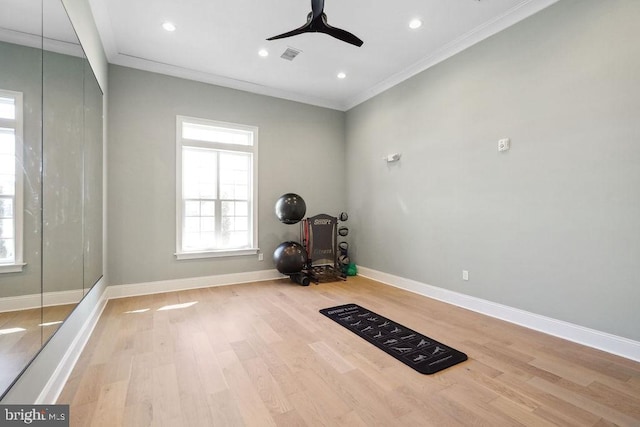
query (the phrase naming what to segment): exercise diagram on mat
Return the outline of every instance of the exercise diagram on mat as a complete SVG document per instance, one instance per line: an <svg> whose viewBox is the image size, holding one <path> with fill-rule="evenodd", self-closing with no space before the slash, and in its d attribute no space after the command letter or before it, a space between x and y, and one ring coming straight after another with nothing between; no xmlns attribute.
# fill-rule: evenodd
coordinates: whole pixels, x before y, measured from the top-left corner
<svg viewBox="0 0 640 427"><path fill-rule="evenodd" d="M321 214L308 218L304 218L306 214L306 204L302 197L294 193L286 193L277 200L275 206L276 217L283 223L289 225L300 223L300 242L290 241L283 242L275 249L273 257L277 270L301 285L308 286L312 281L316 283L343 280L349 275L353 276L357 273L355 264L351 262L348 253L348 242L344 241L338 242L338 235L345 238L349 232L349 228L341 224L348 220L347 212L343 212L337 217L325 214Z"/></svg>

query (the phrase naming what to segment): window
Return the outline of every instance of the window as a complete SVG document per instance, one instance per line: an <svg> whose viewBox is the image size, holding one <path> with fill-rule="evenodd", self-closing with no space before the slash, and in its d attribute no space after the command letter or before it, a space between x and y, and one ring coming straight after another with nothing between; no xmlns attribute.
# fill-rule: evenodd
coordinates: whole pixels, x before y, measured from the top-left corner
<svg viewBox="0 0 640 427"><path fill-rule="evenodd" d="M23 184L22 163L23 119L22 93L4 90L0 90L0 273L15 272L22 271L23 263L22 239L23 231Z"/></svg>
<svg viewBox="0 0 640 427"><path fill-rule="evenodd" d="M256 127L178 116L177 121L176 155L177 183L177 255L178 259L257 254L258 250L257 233L257 161L258 131Z"/></svg>

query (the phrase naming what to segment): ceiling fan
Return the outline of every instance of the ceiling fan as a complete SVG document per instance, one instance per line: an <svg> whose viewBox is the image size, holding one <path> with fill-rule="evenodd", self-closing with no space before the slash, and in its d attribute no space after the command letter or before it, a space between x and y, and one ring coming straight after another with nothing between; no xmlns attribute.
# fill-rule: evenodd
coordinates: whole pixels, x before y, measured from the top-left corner
<svg viewBox="0 0 640 427"><path fill-rule="evenodd" d="M324 6L324 0L311 0L312 11L307 16L307 22L303 26L288 32L268 38L267 40L274 40L293 36L309 32L317 32L326 34L345 42L360 47L364 42L354 35L344 30L330 26L327 22L327 15L323 12Z"/></svg>

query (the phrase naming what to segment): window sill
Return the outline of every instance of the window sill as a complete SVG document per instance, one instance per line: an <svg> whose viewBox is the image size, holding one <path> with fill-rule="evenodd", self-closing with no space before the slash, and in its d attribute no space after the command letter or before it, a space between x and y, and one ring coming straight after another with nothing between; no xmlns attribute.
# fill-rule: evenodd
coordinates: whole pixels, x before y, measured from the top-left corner
<svg viewBox="0 0 640 427"><path fill-rule="evenodd" d="M14 264L0 264L0 274L5 273L12 273L23 272L23 267L27 264L25 263L16 263Z"/></svg>
<svg viewBox="0 0 640 427"><path fill-rule="evenodd" d="M242 256L249 256L258 254L260 250L259 248L252 248L250 249L224 250L214 251L190 252L182 252L174 254L178 260L198 259L209 258L229 257Z"/></svg>

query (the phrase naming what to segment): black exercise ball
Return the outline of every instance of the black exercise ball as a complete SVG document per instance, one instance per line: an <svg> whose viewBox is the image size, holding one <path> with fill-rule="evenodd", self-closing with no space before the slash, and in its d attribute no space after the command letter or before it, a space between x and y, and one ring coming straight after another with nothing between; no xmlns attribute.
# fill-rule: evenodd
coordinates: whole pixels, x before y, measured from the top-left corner
<svg viewBox="0 0 640 427"><path fill-rule="evenodd" d="M281 273L287 275L298 273L304 268L307 263L308 257L305 248L297 242L288 241L280 244L274 251L273 258L276 265L276 269Z"/></svg>
<svg viewBox="0 0 640 427"><path fill-rule="evenodd" d="M280 221L286 224L294 224L302 219L307 212L307 204L305 203L303 198L294 193L288 193L282 195L276 202L276 215Z"/></svg>
<svg viewBox="0 0 640 427"><path fill-rule="evenodd" d="M275 214L280 221L286 224L294 224L303 219L306 213L306 204L302 197L294 193L288 193L283 195L276 201L275 208Z"/></svg>

